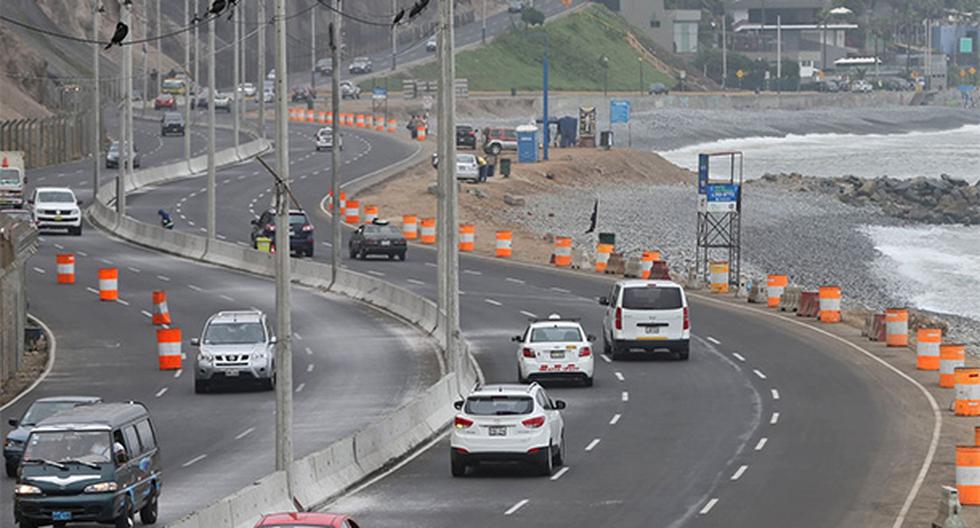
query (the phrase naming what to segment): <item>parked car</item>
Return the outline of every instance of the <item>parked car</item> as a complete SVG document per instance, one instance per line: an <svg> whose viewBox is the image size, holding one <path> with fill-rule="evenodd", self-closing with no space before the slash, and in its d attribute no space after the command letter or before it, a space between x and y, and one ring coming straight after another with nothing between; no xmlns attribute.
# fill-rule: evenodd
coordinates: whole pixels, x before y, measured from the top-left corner
<svg viewBox="0 0 980 528"><path fill-rule="evenodd" d="M292 208L289 212L290 244L290 251L299 255L312 257L314 253L314 227L303 210ZM264 237L271 239L274 245L276 226L276 215L274 209L269 209L252 221L251 240L254 248L258 249L257 238Z"/></svg>
<svg viewBox="0 0 980 528"><path fill-rule="evenodd" d="M868 81L863 79L859 79L852 82L850 88L851 92L862 93L871 93L874 89L873 85Z"/></svg>
<svg viewBox="0 0 980 528"><path fill-rule="evenodd" d="M333 66L332 59L328 58L321 58L316 62L315 67L315 71L324 75L328 75L332 74Z"/></svg>
<svg viewBox="0 0 980 528"><path fill-rule="evenodd" d="M486 178L480 171L480 166L475 155L473 154L456 153L456 166L455 177L457 181L470 181L474 183L484 182Z"/></svg>
<svg viewBox="0 0 980 528"><path fill-rule="evenodd" d="M493 155L499 155L502 150L517 150L517 134L516 129L510 128L498 128L488 127L483 130L482 134L484 143L483 148L486 153Z"/></svg>
<svg viewBox="0 0 980 528"><path fill-rule="evenodd" d="M835 93L840 91L840 85L836 81L832 80L822 80L817 85L817 90L821 92Z"/></svg>
<svg viewBox="0 0 980 528"><path fill-rule="evenodd" d="M665 95L669 94L669 88L665 84L657 82L659 83L652 83L649 85L648 92L649 95Z"/></svg>
<svg viewBox="0 0 980 528"><path fill-rule="evenodd" d="M632 280L617 281L608 297L601 297L598 302L606 308L603 324L603 334L604 352L613 359L620 359L627 353L664 351L674 354L680 361L689 359L690 325L688 304L683 288L674 282L659 280Z"/></svg>
<svg viewBox="0 0 980 528"><path fill-rule="evenodd" d="M232 98L231 94L225 93L215 93L214 98L214 102L215 110L223 110L229 113L232 111Z"/></svg>
<svg viewBox="0 0 980 528"><path fill-rule="evenodd" d="M319 129L316 133L314 137L315 146L317 151L324 150L330 150L333 146L333 129L330 125ZM340 150L343 150L343 134L340 132L338 144Z"/></svg>
<svg viewBox="0 0 980 528"><path fill-rule="evenodd" d="M214 385L220 382L257 384L269 391L275 388L276 379L275 348L276 339L269 325L265 314L258 310L220 311L212 316L206 322L200 338L192 338L191 345L199 348L195 363L195 393L208 392Z"/></svg>
<svg viewBox="0 0 980 528"><path fill-rule="evenodd" d="M113 141L107 151L105 161L105 168L118 168L119 166L120 149L118 141ZM141 156L137 146L133 144L133 156L132 165L135 169L141 167Z"/></svg>
<svg viewBox="0 0 980 528"><path fill-rule="evenodd" d="M12 478L16 477L28 436L35 426L43 420L57 413L82 405L98 403L102 401L100 398L87 396L58 396L36 399L26 410L20 419L12 418L8 419L8 424L14 428L6 437L3 450L5 461L6 475Z"/></svg>
<svg viewBox="0 0 980 528"><path fill-rule="evenodd" d="M359 528L360 525L348 516L336 514L308 512L299 513L293 512L264 515L253 528Z"/></svg>
<svg viewBox="0 0 980 528"><path fill-rule="evenodd" d="M239 86L239 93L245 97L253 97L257 94L257 89L255 85L249 82L245 82Z"/></svg>
<svg viewBox="0 0 980 528"><path fill-rule="evenodd" d="M161 135L165 136L169 134L177 134L184 137L185 131L185 123L183 115L178 112L166 112L161 119Z"/></svg>
<svg viewBox="0 0 980 528"><path fill-rule="evenodd" d="M402 261L406 260L407 246L407 241L398 228L383 221L374 221L376 222L359 226L351 236L348 245L349 255L351 259L357 258L364 261L368 256L378 254L386 256L390 259L397 258Z"/></svg>
<svg viewBox="0 0 980 528"><path fill-rule="evenodd" d="M173 95L167 94L159 94L154 100L154 109L157 110L164 108L172 110L176 108L176 101Z"/></svg>
<svg viewBox="0 0 980 528"><path fill-rule="evenodd" d="M57 229L66 229L69 234L76 236L82 235L82 216L78 200L72 190L66 187L39 187L34 190L32 197L28 200L32 210L34 223L38 230Z"/></svg>
<svg viewBox="0 0 980 528"><path fill-rule="evenodd" d="M465 147L475 149L477 148L477 134L478 130L474 127L469 125L456 125L456 147Z"/></svg>
<svg viewBox="0 0 980 528"><path fill-rule="evenodd" d="M366 57L355 57L352 61L348 69L350 74L363 74L370 73L373 69L373 64L370 58Z"/></svg>
<svg viewBox="0 0 980 528"><path fill-rule="evenodd" d="M342 81L340 84L341 95L342 99L360 99L361 89L359 86L350 81Z"/></svg>
<svg viewBox="0 0 980 528"><path fill-rule="evenodd" d="M433 34L426 42L425 48L429 52L435 52L437 49L437 36Z"/></svg>

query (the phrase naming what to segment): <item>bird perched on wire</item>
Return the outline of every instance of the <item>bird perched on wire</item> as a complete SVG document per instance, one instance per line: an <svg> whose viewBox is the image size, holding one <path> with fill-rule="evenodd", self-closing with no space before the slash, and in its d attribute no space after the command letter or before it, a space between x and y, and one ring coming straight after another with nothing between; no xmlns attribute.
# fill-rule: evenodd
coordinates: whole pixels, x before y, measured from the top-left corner
<svg viewBox="0 0 980 528"><path fill-rule="evenodd" d="M405 9L401 9L396 15L393 20L392 23L392 27L396 26L404 17L405 15Z"/></svg>
<svg viewBox="0 0 980 528"><path fill-rule="evenodd" d="M430 0L418 0L411 9L409 13L409 18L412 19L419 15L427 6Z"/></svg>
<svg viewBox="0 0 980 528"><path fill-rule="evenodd" d="M120 21L121 22L117 22L115 31L109 43L105 47L104 49L108 50L114 45L121 45L122 41L125 39L128 34L129 29L128 26Z"/></svg>
<svg viewBox="0 0 980 528"><path fill-rule="evenodd" d="M208 12L210 14L216 17L220 15L222 11L226 8L227 3L226 0L214 0Z"/></svg>

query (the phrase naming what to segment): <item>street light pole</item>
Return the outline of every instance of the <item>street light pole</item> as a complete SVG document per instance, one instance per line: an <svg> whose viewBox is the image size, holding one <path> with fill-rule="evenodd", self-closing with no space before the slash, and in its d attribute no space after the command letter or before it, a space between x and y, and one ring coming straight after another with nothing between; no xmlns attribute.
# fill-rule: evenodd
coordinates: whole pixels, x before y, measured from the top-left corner
<svg viewBox="0 0 980 528"><path fill-rule="evenodd" d="M191 96L190 83L191 83L189 74L190 70L191 35L189 32L185 32L184 37L185 41L184 58L185 81L184 86L184 133L183 131L184 155L190 169L191 148L190 121L190 104ZM190 23L190 0L184 0L184 26L187 27Z"/></svg>
<svg viewBox="0 0 980 528"><path fill-rule="evenodd" d="M214 103L216 87L215 68L216 57L215 50L215 26L214 22L215 16L208 15L208 41L207 45L208 67L208 140L207 163L207 234L209 241L214 240L216 236L216 216L215 207L216 203L215 188L216 171L215 166L215 112Z"/></svg>
<svg viewBox="0 0 980 528"><path fill-rule="evenodd" d="M155 21L156 51L155 66L157 74L156 81L156 85L154 88L154 93L159 93L162 79L161 73L162 41L160 37L161 33L161 4L160 0L155 0Z"/></svg>
<svg viewBox="0 0 980 528"><path fill-rule="evenodd" d="M393 25L391 29L391 46L392 50L391 59L391 68L393 72L396 69L397 65L397 25ZM392 13L397 13L397 0L392 0Z"/></svg>
<svg viewBox="0 0 980 528"><path fill-rule="evenodd" d="M311 47L310 51L311 59L311 89L315 94L316 86L316 60L317 62L316 53L316 11L313 11L311 18Z"/></svg>
<svg viewBox="0 0 980 528"><path fill-rule="evenodd" d="M244 96L240 79L240 63L239 58L240 36L239 25L237 19L240 15L238 3L231 5L231 11L233 30L233 41L232 50L233 54L232 75L232 94L233 142L236 152L239 146L240 118L240 110L243 104Z"/></svg>
<svg viewBox="0 0 980 528"><path fill-rule="evenodd" d="M200 23L196 23L194 29L194 55L195 59L194 70L194 81L198 89L200 88L200 61L201 63L200 46L199 31ZM198 0L194 0L194 13L197 14L199 7Z"/></svg>
<svg viewBox="0 0 980 528"><path fill-rule="evenodd" d="M453 12L453 2L446 1L439 4L440 65L438 118L440 122L438 131L439 151L439 193L441 218L437 219L440 231L438 252L439 256L437 272L443 295L440 299L440 308L445 313L445 341L448 361L453 371L459 373L463 364L457 342L459 337L458 268L458 245L457 183L455 179L456 156L455 151L455 117L454 113L455 99L454 87L455 67L453 52L454 43ZM457 377L457 392L461 391Z"/></svg>
<svg viewBox="0 0 980 528"><path fill-rule="evenodd" d="M330 174L330 191L333 198L332 207L333 214L331 224L331 286L335 283L340 264L342 247L342 232L340 208L340 181L341 135L339 123L340 95L341 22L342 18L340 14L342 8L341 0L334 0L335 9L330 26L330 48L332 65L331 78L331 110L333 118L332 125L332 140Z"/></svg>
<svg viewBox="0 0 980 528"><path fill-rule="evenodd" d="M727 16L723 11L722 16L722 76L721 83L722 89L726 88L727 82L727 28L726 30L727 22Z"/></svg>
<svg viewBox="0 0 980 528"><path fill-rule="evenodd" d="M550 133L549 116L549 43L548 33L542 29L545 43L544 51L542 79L543 83L543 153L543 160L548 162L549 156Z"/></svg>
<svg viewBox="0 0 980 528"><path fill-rule="evenodd" d="M132 64L132 45L123 45L122 50L122 72L123 102L119 117L120 121L120 131L117 168L116 195L116 212L121 216L125 215L126 205L125 184L126 186L127 169L130 165L132 152L129 140L128 127L131 123L129 119L132 102L132 82L131 78ZM120 0L121 19L122 23L131 26L131 5L122 0Z"/></svg>
<svg viewBox="0 0 980 528"><path fill-rule="evenodd" d="M99 188L101 177L101 130L102 126L101 119L100 52L100 45L96 43L93 47L93 64L94 74L93 97L94 127L92 151L93 165L93 200ZM101 15L100 0L93 0L93 40L98 41L99 30Z"/></svg>
<svg viewBox="0 0 980 528"><path fill-rule="evenodd" d="M486 45L487 23L487 0L482 0L482 11L481 40L481 44Z"/></svg>
<svg viewBox="0 0 980 528"><path fill-rule="evenodd" d="M265 96L266 54L266 0L257 0L257 22L258 26L257 45L257 72L256 77L258 81L258 125L260 137L264 139L266 137Z"/></svg>

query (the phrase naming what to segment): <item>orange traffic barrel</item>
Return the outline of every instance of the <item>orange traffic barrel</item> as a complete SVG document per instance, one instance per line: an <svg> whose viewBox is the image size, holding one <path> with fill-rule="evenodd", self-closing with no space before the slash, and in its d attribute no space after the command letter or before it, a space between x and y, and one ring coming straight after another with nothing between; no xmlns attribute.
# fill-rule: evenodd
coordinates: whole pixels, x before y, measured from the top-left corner
<svg viewBox="0 0 980 528"><path fill-rule="evenodd" d="M315 122L315 111L309 108L306 112L306 122L311 123Z"/></svg>
<svg viewBox="0 0 980 528"><path fill-rule="evenodd" d="M554 242L553 255L553 262L556 267L570 267L572 262L572 247L573 241L571 237L556 237Z"/></svg>
<svg viewBox="0 0 980 528"><path fill-rule="evenodd" d="M980 447L974 446L956 446L955 461L955 481L961 505L980 505Z"/></svg>
<svg viewBox="0 0 980 528"><path fill-rule="evenodd" d="M397 132L397 120L395 119L389 119L388 122L388 126L387 130L389 133L393 133Z"/></svg>
<svg viewBox="0 0 980 528"><path fill-rule="evenodd" d="M907 309L903 308L890 308L886 310L886 344L890 347L908 347L908 322L909 314Z"/></svg>
<svg viewBox="0 0 980 528"><path fill-rule="evenodd" d="M644 251L641 256L640 278L645 279L649 279L651 276L654 263L661 261L661 255L660 251L652 250Z"/></svg>
<svg viewBox="0 0 980 528"><path fill-rule="evenodd" d="M165 291L161 290L152 291L153 314L152 312L152 324L157 325L168 325L172 322L167 302L167 296Z"/></svg>
<svg viewBox="0 0 980 528"><path fill-rule="evenodd" d="M329 125L333 125L334 121L334 116L332 111L328 111L326 114L326 123Z"/></svg>
<svg viewBox="0 0 980 528"><path fill-rule="evenodd" d="M318 118L317 120L319 124L326 124L326 112L320 111L322 112L318 112L317 116Z"/></svg>
<svg viewBox="0 0 980 528"><path fill-rule="evenodd" d="M355 126L355 115L353 114L347 114L346 124L351 127Z"/></svg>
<svg viewBox="0 0 980 528"><path fill-rule="evenodd" d="M980 426L975 426L974 437L974 445L976 446L980 446Z"/></svg>
<svg viewBox="0 0 980 528"><path fill-rule="evenodd" d="M383 132L385 129L385 120L383 116L375 116L374 121L374 127L375 131Z"/></svg>
<svg viewBox="0 0 980 528"><path fill-rule="evenodd" d="M475 237L476 227L472 224L461 224L459 227L459 251L466 252L472 252L475 248Z"/></svg>
<svg viewBox="0 0 980 528"><path fill-rule="evenodd" d="M917 360L917 368L920 370L935 371L940 369L940 349L942 337L942 330L938 328L921 328L917 330L917 342L916 346Z"/></svg>
<svg viewBox="0 0 980 528"><path fill-rule="evenodd" d="M378 207L375 205L365 205L364 209L365 221L367 223L371 223L378 219Z"/></svg>
<svg viewBox="0 0 980 528"><path fill-rule="evenodd" d="M508 258L512 256L512 241L513 233L509 230L500 230L496 232L496 237L495 256L501 258Z"/></svg>
<svg viewBox="0 0 980 528"><path fill-rule="evenodd" d="M423 218L421 221L421 237L420 239L421 243L429 245L436 243L436 218Z"/></svg>
<svg viewBox="0 0 980 528"><path fill-rule="evenodd" d="M402 226L402 233L406 240L414 240L418 238L418 223L416 215L403 215Z"/></svg>
<svg viewBox="0 0 980 528"><path fill-rule="evenodd" d="M841 321L841 290L839 286L821 286L819 289L819 321L826 323L837 323Z"/></svg>
<svg viewBox="0 0 980 528"><path fill-rule="evenodd" d="M974 367L959 367L954 370L955 392L955 401L954 410L956 416L976 416L980 415L980 368Z"/></svg>
<svg viewBox="0 0 980 528"><path fill-rule="evenodd" d="M162 328L156 330L159 370L176 370L181 368L182 360L181 342L183 337L179 328Z"/></svg>
<svg viewBox="0 0 980 528"><path fill-rule="evenodd" d="M709 263L710 292L715 293L728 293L729 289L729 263L726 261L714 261Z"/></svg>
<svg viewBox="0 0 980 528"><path fill-rule="evenodd" d="M365 126L365 118L364 114L357 114L356 117L356 126L360 128L364 128Z"/></svg>
<svg viewBox="0 0 980 528"><path fill-rule="evenodd" d="M349 200L346 202L345 217L345 222L351 224L355 224L355 225L360 223L360 210L359 201L355 200Z"/></svg>
<svg viewBox="0 0 980 528"><path fill-rule="evenodd" d="M342 216L344 214L344 210L346 206L346 196L345 192L341 191L340 194L340 203L339 205ZM334 206L333 193L331 190L328 194L329 200L328 199L329 205L328 209L332 211Z"/></svg>
<svg viewBox="0 0 980 528"><path fill-rule="evenodd" d="M75 284L75 254L57 254L56 257L57 281L58 284Z"/></svg>
<svg viewBox="0 0 980 528"><path fill-rule="evenodd" d="M951 388L955 387L955 369L965 366L965 345L959 344L941 344L940 350L939 386L943 388Z"/></svg>
<svg viewBox="0 0 980 528"><path fill-rule="evenodd" d="M102 268L98 270L99 288L99 296L101 301L114 301L118 300L118 268Z"/></svg>
<svg viewBox="0 0 980 528"><path fill-rule="evenodd" d="M426 141L426 136L427 130L425 125L419 124L416 129L416 139L419 141Z"/></svg>
<svg viewBox="0 0 980 528"><path fill-rule="evenodd" d="M596 251L595 272L599 273L603 273L606 271L610 257L614 250L614 244L609 244L599 243L596 247Z"/></svg>
<svg viewBox="0 0 980 528"><path fill-rule="evenodd" d="M788 283L788 275L769 274L767 277L767 306L771 308L778 308L783 294Z"/></svg>

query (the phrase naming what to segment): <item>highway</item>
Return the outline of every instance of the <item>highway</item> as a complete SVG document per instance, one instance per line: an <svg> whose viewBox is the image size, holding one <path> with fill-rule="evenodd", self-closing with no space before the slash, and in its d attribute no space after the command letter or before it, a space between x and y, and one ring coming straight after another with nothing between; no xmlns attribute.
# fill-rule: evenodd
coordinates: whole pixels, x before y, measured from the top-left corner
<svg viewBox="0 0 980 528"><path fill-rule="evenodd" d="M599 362L595 388L554 387L552 396L568 401L568 469L549 480L529 477L522 471L501 467L463 479L450 479L447 444L443 440L381 482L331 506L376 526L498 526L510 517L519 526L567 526L569 522L600 525L655 526L848 526L871 519L880 521L894 514L874 506L903 499L913 477L894 461L921 457L926 448L901 436L929 411L895 376L876 368L836 341L787 324L693 299L691 315L695 338L691 362L649 361ZM520 332L529 316L545 316L553 312L582 318L588 332L599 334L601 310L594 299L609 292L610 280L586 274L574 274L461 254L461 310L464 336L471 342L489 383L516 381L516 353L508 337ZM227 239L248 244L249 221L268 196L267 186L247 183L248 166L222 171L218 231ZM311 125L290 124L293 192L308 211L316 211L327 186L327 155L312 151ZM407 262L344 260L343 264L433 298L435 293L435 251L413 246ZM203 219L199 179L165 185L130 200L134 213L148 219L159 204L181 209L186 218L177 228L194 229ZM345 160L370 158L371 163L392 163L412 150L392 135L346 130ZM330 219L321 213L316 218L319 260L324 260ZM344 165L345 182L359 176Z"/></svg>
<svg viewBox="0 0 980 528"><path fill-rule="evenodd" d="M266 312L274 323L274 284L268 279L171 257L115 240L88 225L82 237L43 234L39 252L29 261L29 309L52 329L57 341L57 359L50 374L32 392L2 413L4 418L19 417L31 400L45 396L70 394L97 395L108 401L137 400L149 405L163 452L165 482L161 505L161 522L170 522L236 490L274 470L274 393L236 390L199 395L193 391L193 359L195 352L188 344L191 337L198 336L208 316L220 310L258 308ZM346 297L293 287L294 365L296 456L302 456L377 419L439 379L439 366L432 342L407 325ZM154 327L149 323L152 290L166 289L174 326L183 330L185 360L183 371L167 372L158 371ZM137 121L133 132L144 151L144 167L181 159L184 139L177 137L160 138L157 123ZM29 172L32 185L63 185L82 190L91 185L90 160ZM98 267L114 266L120 270L120 302L99 302L96 293ZM62 252L75 252L77 282L74 286L55 285L55 254ZM0 519L12 519L11 500L1 502ZM12 479L3 478L0 492L12 497ZM231 134L219 132L220 145L231 145ZM203 142L195 137L195 151ZM116 171L105 170L104 178ZM87 201L91 193L80 193ZM363 170L354 163L352 171Z"/></svg>

